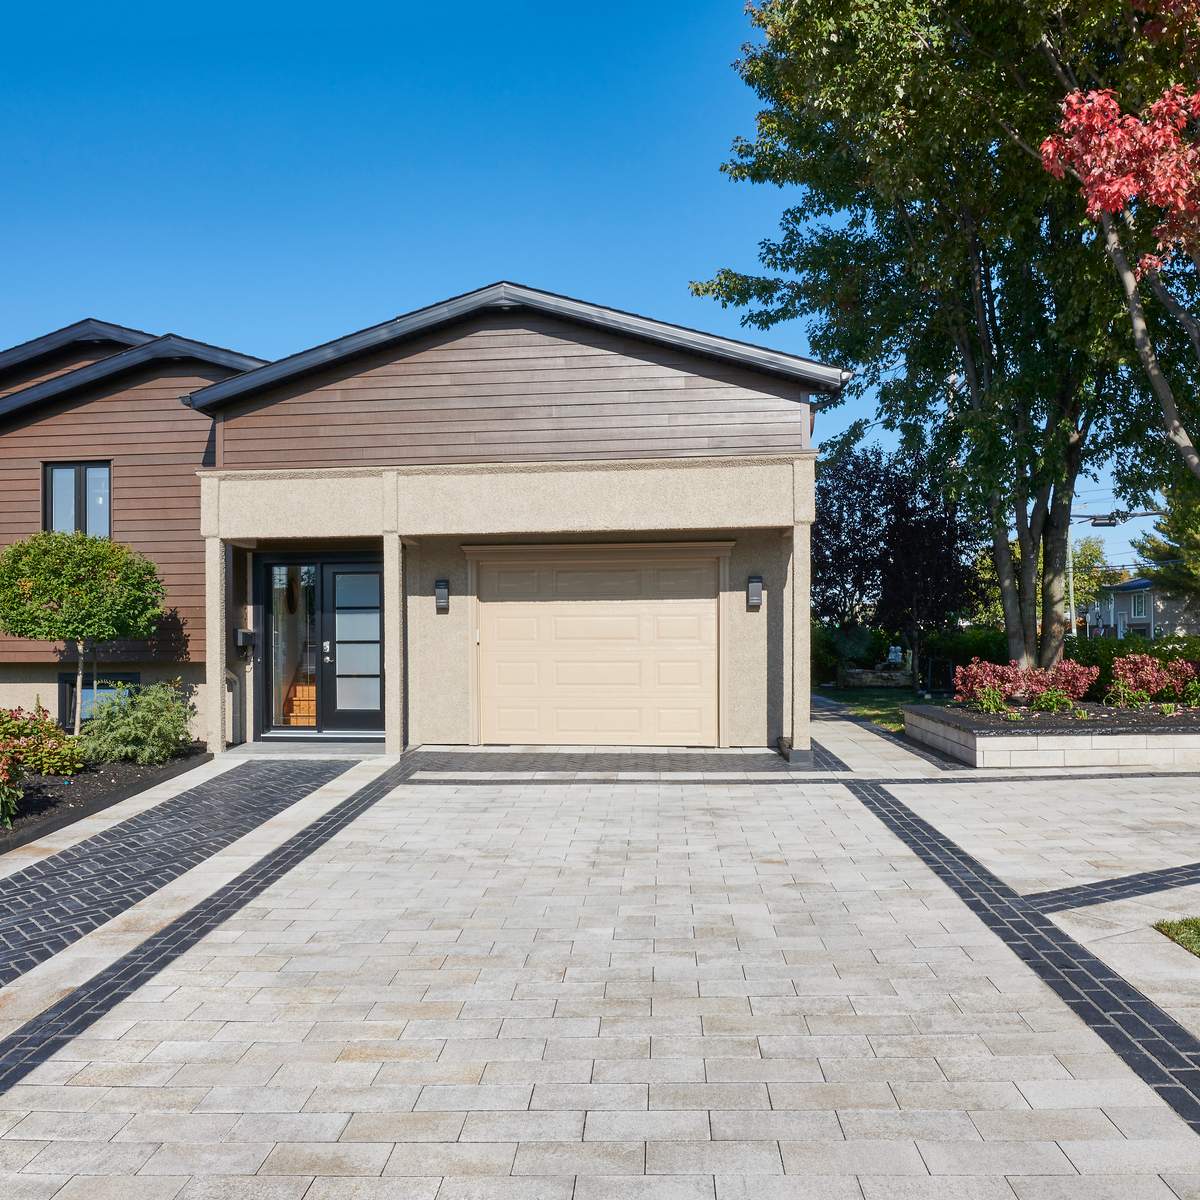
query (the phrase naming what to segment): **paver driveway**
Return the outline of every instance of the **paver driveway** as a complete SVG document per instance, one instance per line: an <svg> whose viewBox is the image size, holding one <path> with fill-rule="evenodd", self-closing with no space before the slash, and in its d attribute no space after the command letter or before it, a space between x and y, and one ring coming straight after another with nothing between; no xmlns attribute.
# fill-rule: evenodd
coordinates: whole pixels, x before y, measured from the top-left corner
<svg viewBox="0 0 1200 1200"><path fill-rule="evenodd" d="M130 911L139 934L117 925L114 985L67 994L46 1058L0 1094L0 1197L238 1198L661 1198L886 1200L1132 1200L1200 1197L1200 1139L879 816L850 776L748 771L730 779L574 777L491 780L482 754L467 774L447 762L425 775L363 764L280 817L212 859L213 899L163 892L164 920L147 922L154 897ZM82 939L92 971L103 956L104 927ZM54 998L25 991L21 1020ZM35 990L54 961L28 972Z"/></svg>

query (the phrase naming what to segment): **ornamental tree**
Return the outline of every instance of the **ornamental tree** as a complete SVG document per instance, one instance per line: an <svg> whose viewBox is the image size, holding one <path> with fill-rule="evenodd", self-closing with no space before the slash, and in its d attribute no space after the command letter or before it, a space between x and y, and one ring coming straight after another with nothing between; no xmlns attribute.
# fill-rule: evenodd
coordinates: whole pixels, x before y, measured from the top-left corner
<svg viewBox="0 0 1200 1200"><path fill-rule="evenodd" d="M164 588L151 561L124 544L80 533L41 532L6 548L0 556L0 628L12 636L50 642L64 642L73 647L77 658L74 719L74 732L78 735L81 725L85 655L99 644L125 639L142 639L152 636L163 613Z"/></svg>
<svg viewBox="0 0 1200 1200"><path fill-rule="evenodd" d="M1088 216L1102 227L1105 248L1121 285L1139 359L1161 407L1166 432L1188 470L1200 478L1200 456L1176 397L1176 389L1161 363L1152 324L1147 316L1144 290L1149 292L1189 338L1195 355L1200 359L1200 309L1196 305L1196 272L1200 265L1200 146L1196 139L1196 122L1200 117L1200 91L1195 90L1196 44L1200 28L1200 6L1189 0L1163 0L1141 26L1147 40L1162 41L1173 35L1180 52L1179 71L1189 77L1189 84L1174 82L1140 108L1125 108L1114 88L1072 88L1063 100L1060 129L1042 142L1041 149L1045 169L1061 180L1069 173L1080 186ZM1137 253L1137 246L1146 241L1147 227L1154 246ZM1060 62L1066 80L1074 81Z"/></svg>

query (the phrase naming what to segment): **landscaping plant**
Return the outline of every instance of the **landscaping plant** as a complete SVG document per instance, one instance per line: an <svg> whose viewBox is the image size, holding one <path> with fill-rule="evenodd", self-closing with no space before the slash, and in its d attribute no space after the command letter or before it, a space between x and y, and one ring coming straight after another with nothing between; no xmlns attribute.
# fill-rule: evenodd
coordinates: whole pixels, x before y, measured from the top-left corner
<svg viewBox="0 0 1200 1200"><path fill-rule="evenodd" d="M1191 662L1179 658L1164 662L1147 654L1136 653L1113 659L1113 683L1105 699L1106 704L1129 708L1142 707L1157 699L1172 701L1184 699L1198 694L1196 666Z"/></svg>
<svg viewBox="0 0 1200 1200"><path fill-rule="evenodd" d="M179 681L136 687L120 683L112 695L100 699L81 739L86 757L95 762L131 761L143 764L162 763L186 750L190 744L189 722L195 710Z"/></svg>
<svg viewBox="0 0 1200 1200"><path fill-rule="evenodd" d="M16 745L22 767L38 775L61 776L74 775L82 769L85 760L79 742L61 728L39 702L31 711L23 708L0 709L0 745Z"/></svg>
<svg viewBox="0 0 1200 1200"><path fill-rule="evenodd" d="M1088 693L1099 673L1099 669L1064 660L1052 668L1022 667L1015 661L1005 665L987 662L977 658L955 670L955 700L983 712L995 712L992 693L998 693L1003 700L1028 700L1032 707L1041 711L1057 711L1070 709Z"/></svg>
<svg viewBox="0 0 1200 1200"><path fill-rule="evenodd" d="M10 635L26 639L68 643L76 653L74 731L77 736L81 729L84 656L97 645L121 639L142 639L152 636L163 613L164 590L153 563L129 547L108 539L84 534L44 531L8 546L0 556L0 628Z"/></svg>
<svg viewBox="0 0 1200 1200"><path fill-rule="evenodd" d="M16 816L23 791L21 784L24 772L20 759L20 745L17 741L5 740L0 743L0 826L11 829L12 819Z"/></svg>

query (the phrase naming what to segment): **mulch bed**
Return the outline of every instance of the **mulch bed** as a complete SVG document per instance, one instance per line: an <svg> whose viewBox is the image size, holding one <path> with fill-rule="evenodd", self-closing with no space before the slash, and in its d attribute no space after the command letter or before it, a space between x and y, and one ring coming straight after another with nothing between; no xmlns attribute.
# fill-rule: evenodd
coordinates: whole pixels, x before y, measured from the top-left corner
<svg viewBox="0 0 1200 1200"><path fill-rule="evenodd" d="M149 765L121 762L88 767L73 777L27 775L24 782L24 795L11 829L0 828L0 853L18 847L117 803L194 768L209 760L211 756L200 743L195 743L187 752L161 764Z"/></svg>
<svg viewBox="0 0 1200 1200"><path fill-rule="evenodd" d="M1171 716L1162 715L1157 706L1138 710L1115 708L1083 701L1075 706L1087 712L1088 718L1083 720L1066 713L1043 713L1017 705L1012 706L1022 716L1019 721L962 707L908 706L914 711L926 717L983 735L1010 736L1045 734L1097 734L1200 733L1200 708L1181 709Z"/></svg>

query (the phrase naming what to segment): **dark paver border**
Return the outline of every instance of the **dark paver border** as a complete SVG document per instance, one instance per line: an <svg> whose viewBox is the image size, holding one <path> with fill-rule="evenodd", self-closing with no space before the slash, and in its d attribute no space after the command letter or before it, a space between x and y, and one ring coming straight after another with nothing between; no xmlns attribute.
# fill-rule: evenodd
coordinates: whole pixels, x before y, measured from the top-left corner
<svg viewBox="0 0 1200 1200"><path fill-rule="evenodd" d="M105 830L0 879L0 986L11 982L123 912L347 770L352 763L340 760L249 761L185 790Z"/></svg>
<svg viewBox="0 0 1200 1200"><path fill-rule="evenodd" d="M1023 898L1043 912L1054 912L1090 906L1148 895L1177 888L1200 884L1200 863L1191 863L1168 868L1163 868L1036 893L1026 893Z"/></svg>
<svg viewBox="0 0 1200 1200"><path fill-rule="evenodd" d="M844 786L898 837L1128 1065L1200 1134L1200 1040L1090 951L1065 933L1035 904L1012 889L949 838L921 818L887 790L893 781L845 782Z"/></svg>
<svg viewBox="0 0 1200 1200"><path fill-rule="evenodd" d="M0 1041L0 1096L150 980L368 810L413 772L407 756L304 828L198 904L174 920Z"/></svg>

